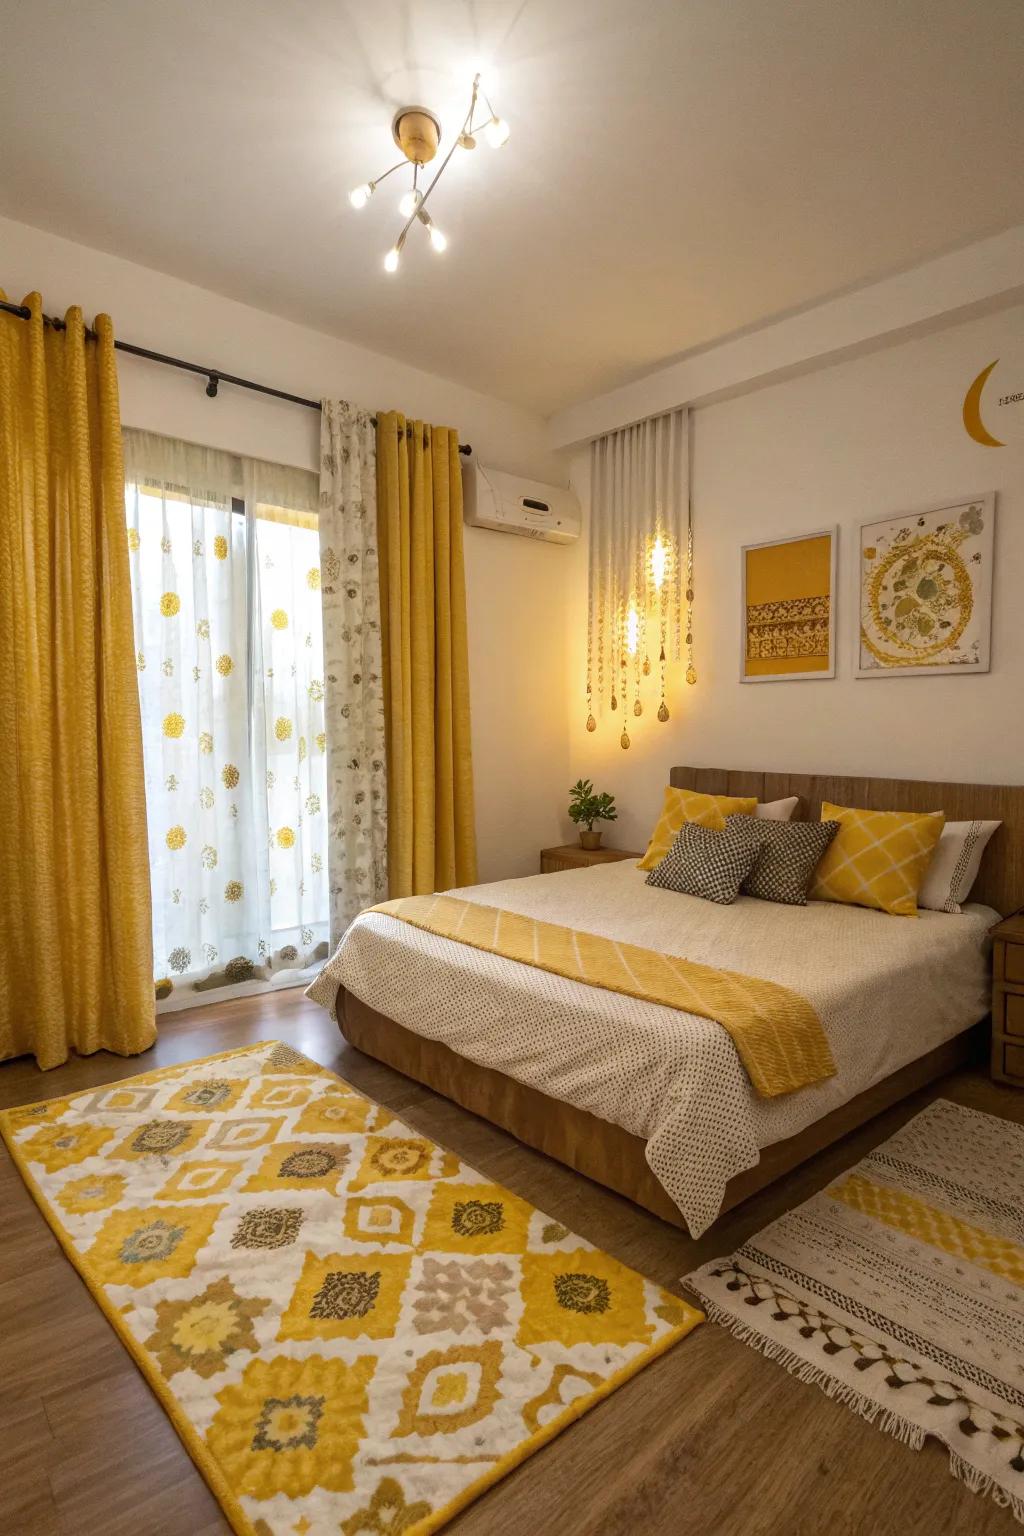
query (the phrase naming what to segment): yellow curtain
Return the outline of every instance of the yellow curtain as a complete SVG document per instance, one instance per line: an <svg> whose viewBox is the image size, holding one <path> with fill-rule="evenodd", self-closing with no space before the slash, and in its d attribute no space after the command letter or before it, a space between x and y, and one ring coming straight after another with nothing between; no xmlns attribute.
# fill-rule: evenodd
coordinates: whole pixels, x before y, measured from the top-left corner
<svg viewBox="0 0 1024 1536"><path fill-rule="evenodd" d="M457 432L388 412L377 417L377 495L382 637L387 731L388 821L388 868L390 897L429 893L476 881L476 864L462 521L462 492Z"/></svg>
<svg viewBox="0 0 1024 1536"><path fill-rule="evenodd" d="M71 1051L136 1053L155 1040L150 900L143 759L129 576L117 383L110 319L97 317L95 341L87 338L80 309L69 309L64 331L44 326L39 294L31 294L28 321L0 313L0 799L0 1058L34 1053L41 1068L57 1067Z"/></svg>

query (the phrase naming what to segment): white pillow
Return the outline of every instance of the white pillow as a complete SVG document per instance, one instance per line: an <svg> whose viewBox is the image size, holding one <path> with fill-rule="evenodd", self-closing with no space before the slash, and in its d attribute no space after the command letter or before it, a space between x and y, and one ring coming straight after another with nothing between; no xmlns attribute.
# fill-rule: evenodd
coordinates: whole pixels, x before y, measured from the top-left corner
<svg viewBox="0 0 1024 1536"><path fill-rule="evenodd" d="M771 802L757 803L754 815L759 818L776 821L790 821L799 802L799 796L793 796Z"/></svg>
<svg viewBox="0 0 1024 1536"><path fill-rule="evenodd" d="M984 850L1001 821L946 822L917 895L917 907L956 914L962 911L961 903L966 901L977 877Z"/></svg>

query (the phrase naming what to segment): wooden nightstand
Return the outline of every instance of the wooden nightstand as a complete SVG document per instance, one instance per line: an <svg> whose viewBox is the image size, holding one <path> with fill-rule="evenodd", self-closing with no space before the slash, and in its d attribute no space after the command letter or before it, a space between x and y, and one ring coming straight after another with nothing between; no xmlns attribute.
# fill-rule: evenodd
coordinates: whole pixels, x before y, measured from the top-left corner
<svg viewBox="0 0 1024 1536"><path fill-rule="evenodd" d="M1024 1087L1024 911L1005 919L991 930L993 946L992 1050L991 1075L997 1081Z"/></svg>
<svg viewBox="0 0 1024 1536"><path fill-rule="evenodd" d="M540 855L540 873L550 873L594 865L626 860L639 860L643 855L634 851L606 848L591 850L584 849L577 844L542 849Z"/></svg>

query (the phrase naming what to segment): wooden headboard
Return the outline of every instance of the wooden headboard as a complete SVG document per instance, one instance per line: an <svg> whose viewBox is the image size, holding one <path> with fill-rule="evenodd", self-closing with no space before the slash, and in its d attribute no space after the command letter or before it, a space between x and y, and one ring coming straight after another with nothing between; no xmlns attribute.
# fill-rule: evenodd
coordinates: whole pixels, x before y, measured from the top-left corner
<svg viewBox="0 0 1024 1536"><path fill-rule="evenodd" d="M818 820L822 802L874 810L943 811L948 821L995 820L1003 822L986 849L971 899L989 905L1004 916L1024 906L1024 786L977 785L877 778L812 775L679 766L670 769L670 782L673 786L707 793L757 797L759 801L771 801L795 795L802 801L795 814L797 819Z"/></svg>

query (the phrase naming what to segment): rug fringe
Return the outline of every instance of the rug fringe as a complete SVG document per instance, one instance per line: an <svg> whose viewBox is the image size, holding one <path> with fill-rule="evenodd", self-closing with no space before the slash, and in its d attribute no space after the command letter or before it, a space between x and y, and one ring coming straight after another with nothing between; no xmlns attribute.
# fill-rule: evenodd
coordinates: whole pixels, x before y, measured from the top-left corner
<svg viewBox="0 0 1024 1536"><path fill-rule="evenodd" d="M1024 1495L1012 1495L990 1476L964 1460L956 1451L949 1447L949 1459L951 1476L964 1483L971 1492L989 1497L1000 1507L1008 1509L1018 1523L1024 1524Z"/></svg>
<svg viewBox="0 0 1024 1536"><path fill-rule="evenodd" d="M829 1398L842 1404L901 1443L920 1451L928 1435L924 1429L831 1375L825 1370L812 1364L794 1351L746 1324L708 1297L690 1280L687 1285L699 1296L707 1317L725 1328L737 1339L781 1366L798 1380L814 1385Z"/></svg>
<svg viewBox="0 0 1024 1536"><path fill-rule="evenodd" d="M851 1409L868 1422L914 1450L921 1450L929 1433L944 1444L948 1452L950 1473L973 1493L989 1497L1000 1507L1008 1509L1016 1520L1024 1526L1024 1495L1012 1495L992 1477L967 1461L935 1432L925 1430L830 1375L827 1371L813 1365L794 1351L746 1324L706 1295L691 1279L686 1283L698 1296L708 1319L723 1327L737 1339L781 1366L798 1380L817 1386L825 1395Z"/></svg>

